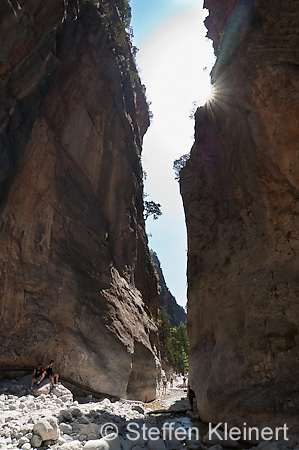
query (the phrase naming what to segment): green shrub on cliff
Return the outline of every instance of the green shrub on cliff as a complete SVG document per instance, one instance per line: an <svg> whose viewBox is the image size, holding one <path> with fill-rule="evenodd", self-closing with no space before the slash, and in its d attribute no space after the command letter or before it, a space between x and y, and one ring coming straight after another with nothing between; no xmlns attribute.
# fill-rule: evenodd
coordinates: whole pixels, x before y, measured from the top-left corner
<svg viewBox="0 0 299 450"><path fill-rule="evenodd" d="M115 0L115 3L121 15L123 21L125 25L125 28L129 28L130 27L131 19L131 8L129 2L129 0Z"/></svg>
<svg viewBox="0 0 299 450"><path fill-rule="evenodd" d="M181 156L181 157L175 160L173 164L173 168L175 172L175 180L180 180L180 172L185 166L190 157L190 153L188 153Z"/></svg>
<svg viewBox="0 0 299 450"><path fill-rule="evenodd" d="M182 323L177 327L171 327L168 314L163 308L159 309L158 322L159 337L161 358L173 367L174 370L179 373L184 373L188 372L188 360L189 344L186 326Z"/></svg>

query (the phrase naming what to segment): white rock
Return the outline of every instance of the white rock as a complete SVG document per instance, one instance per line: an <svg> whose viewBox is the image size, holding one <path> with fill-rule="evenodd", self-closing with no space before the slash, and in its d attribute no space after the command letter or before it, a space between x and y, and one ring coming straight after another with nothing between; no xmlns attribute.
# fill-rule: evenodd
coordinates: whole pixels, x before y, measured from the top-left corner
<svg viewBox="0 0 299 450"><path fill-rule="evenodd" d="M26 450L30 450L31 449L31 445L28 441L28 443L24 443L21 447L21 449Z"/></svg>
<svg viewBox="0 0 299 450"><path fill-rule="evenodd" d="M31 446L35 448L39 448L42 444L42 438L37 434L33 434L33 435L30 442L31 442Z"/></svg>
<svg viewBox="0 0 299 450"><path fill-rule="evenodd" d="M166 450L166 447L164 441L160 438L156 440L152 439L150 439L147 444L148 449L151 450Z"/></svg>
<svg viewBox="0 0 299 450"><path fill-rule="evenodd" d="M5 443L0 442L0 450L7 450L7 447Z"/></svg>
<svg viewBox="0 0 299 450"><path fill-rule="evenodd" d="M99 402L99 406L100 405L102 409L108 409L106 408L111 406L111 401L107 398L104 399Z"/></svg>
<svg viewBox="0 0 299 450"><path fill-rule="evenodd" d="M113 434L110 434L98 440L91 440L86 443L83 448L85 450L121 450L121 446L119 437Z"/></svg>
<svg viewBox="0 0 299 450"><path fill-rule="evenodd" d="M52 393L58 397L59 397L65 401L69 400L73 401L73 396L71 392L64 386L61 384L57 384L59 385L54 385L52 389Z"/></svg>
<svg viewBox="0 0 299 450"><path fill-rule="evenodd" d="M109 446L108 442L103 438L101 439L95 440L91 440L87 441L83 448L85 450L109 450L110 447Z"/></svg>
<svg viewBox="0 0 299 450"><path fill-rule="evenodd" d="M43 380L39 385L35 384L33 392L34 396L38 396L45 395L50 393L52 387L52 383L50 379L46 378L48 379Z"/></svg>
<svg viewBox="0 0 299 450"><path fill-rule="evenodd" d="M41 437L43 441L48 440L57 440L59 437L60 434L56 418L50 417L47 419L40 419L39 422L34 425L33 430L34 434L39 434Z"/></svg>
<svg viewBox="0 0 299 450"><path fill-rule="evenodd" d="M76 440L68 442L66 442L60 446L61 449L70 450L77 450L82 448L82 443L80 441Z"/></svg>
<svg viewBox="0 0 299 450"><path fill-rule="evenodd" d="M19 446L22 446L24 443L28 443L29 441L29 440L26 436L22 436L19 440Z"/></svg>

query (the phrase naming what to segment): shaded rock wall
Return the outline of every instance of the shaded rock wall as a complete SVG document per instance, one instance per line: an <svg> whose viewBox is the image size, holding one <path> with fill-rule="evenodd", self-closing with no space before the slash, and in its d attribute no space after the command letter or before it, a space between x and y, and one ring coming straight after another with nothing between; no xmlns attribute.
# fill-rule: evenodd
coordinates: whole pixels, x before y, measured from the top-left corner
<svg viewBox="0 0 299 450"><path fill-rule="evenodd" d="M157 282L148 250L143 217L143 189L140 157L142 138L149 124L147 106L130 50L130 44L124 37L122 19L112 0L96 8L92 2L75 2L30 0L21 5L15 2L1 2L0 28L3 39L1 47L1 104L0 135L1 153L0 176L1 186L0 233L0 315L1 363L5 366L30 366L54 358L60 374L102 392L148 400L154 398L158 362L155 349L156 327L153 318L157 313ZM147 360L147 377L139 362L142 358Z"/></svg>
<svg viewBox="0 0 299 450"><path fill-rule="evenodd" d="M187 315L183 307L178 304L175 297L171 293L166 283L160 262L156 253L151 251L152 260L158 277L158 282L159 306L165 310L169 316L171 326L175 327L179 326L181 322L186 324Z"/></svg>
<svg viewBox="0 0 299 450"><path fill-rule="evenodd" d="M208 35L214 39L214 45L217 50L217 59L212 75L215 90L212 99L196 113L195 140L190 159L181 173L181 188L186 216L189 246L188 257L188 329L190 341L190 380L196 392L199 414L203 420L217 423L221 421L242 427L245 421L248 425L262 426L266 424L281 426L286 422L291 431L298 433L299 397L298 365L299 349L298 301L299 287L299 177L298 141L299 135L298 69L299 17L298 1L226 1L206 0L205 4L209 9L209 16L206 20Z"/></svg>

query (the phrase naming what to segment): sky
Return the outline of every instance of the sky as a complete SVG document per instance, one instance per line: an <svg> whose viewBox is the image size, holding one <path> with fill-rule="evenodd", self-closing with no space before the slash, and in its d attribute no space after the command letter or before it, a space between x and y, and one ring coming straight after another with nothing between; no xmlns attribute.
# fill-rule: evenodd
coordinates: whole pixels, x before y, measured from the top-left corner
<svg viewBox="0 0 299 450"><path fill-rule="evenodd" d="M153 116L152 122L144 138L142 160L143 168L147 174L145 185L145 191L148 195L147 199L161 204L162 215L157 221L149 217L146 222L146 230L149 236L149 245L158 255L167 285L179 304L186 307L187 280L186 276L187 264L187 241L185 220L181 198L173 167L174 160L190 151L194 140L194 121L190 117L195 105L199 106L205 103L211 92L209 75L214 59L211 41L205 37L207 31L203 23L208 11L202 8L202 0L131 0L132 16L132 24L134 33L133 44L140 50L137 54L137 65L142 82L146 87L146 93Z"/></svg>

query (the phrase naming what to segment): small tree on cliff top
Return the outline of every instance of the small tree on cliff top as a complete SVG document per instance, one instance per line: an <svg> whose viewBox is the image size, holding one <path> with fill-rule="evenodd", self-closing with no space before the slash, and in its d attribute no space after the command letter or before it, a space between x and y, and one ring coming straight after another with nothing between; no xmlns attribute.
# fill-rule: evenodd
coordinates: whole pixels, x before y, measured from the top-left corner
<svg viewBox="0 0 299 450"><path fill-rule="evenodd" d="M175 180L180 180L180 172L185 166L187 162L190 157L190 153L188 153L181 156L181 157L175 160L173 164L173 168L175 172Z"/></svg>
<svg viewBox="0 0 299 450"><path fill-rule="evenodd" d="M144 218L145 220L150 216L152 215L154 220L157 220L162 214L161 209L161 205L158 203L153 202L155 201L145 201L144 204Z"/></svg>

